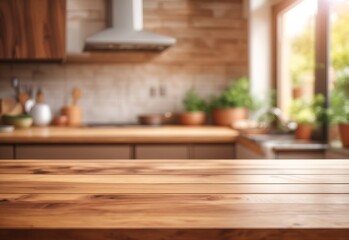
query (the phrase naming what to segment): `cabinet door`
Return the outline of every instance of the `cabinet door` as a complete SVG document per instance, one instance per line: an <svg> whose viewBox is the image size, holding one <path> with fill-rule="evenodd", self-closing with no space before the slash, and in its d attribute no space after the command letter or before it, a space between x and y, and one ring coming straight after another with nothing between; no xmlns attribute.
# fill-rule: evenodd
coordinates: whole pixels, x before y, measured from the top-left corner
<svg viewBox="0 0 349 240"><path fill-rule="evenodd" d="M189 159L189 146L185 145L169 144L160 145L156 144L151 144L149 145L136 145L135 150L135 158L138 159Z"/></svg>
<svg viewBox="0 0 349 240"><path fill-rule="evenodd" d="M192 152L191 150L192 155L191 158L196 159L235 159L235 148L234 144L194 144L196 145L192 145Z"/></svg>
<svg viewBox="0 0 349 240"><path fill-rule="evenodd" d="M83 159L130 159L132 156L132 147L128 145L18 145L16 148L16 158L19 159Z"/></svg>
<svg viewBox="0 0 349 240"><path fill-rule="evenodd" d="M66 10L66 0L0 0L0 60L60 60L64 58L65 54Z"/></svg>
<svg viewBox="0 0 349 240"><path fill-rule="evenodd" d="M13 145L0 145L0 159L14 159L14 149Z"/></svg>

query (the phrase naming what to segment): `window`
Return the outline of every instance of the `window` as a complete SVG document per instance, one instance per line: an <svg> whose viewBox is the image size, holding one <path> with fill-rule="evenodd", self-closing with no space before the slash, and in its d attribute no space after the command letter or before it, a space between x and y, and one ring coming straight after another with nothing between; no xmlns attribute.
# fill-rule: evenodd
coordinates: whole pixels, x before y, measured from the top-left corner
<svg viewBox="0 0 349 240"><path fill-rule="evenodd" d="M329 6L334 1L348 1L346 0L282 0L273 7L273 43L275 47L273 49L273 83L278 95L277 100L277 105L285 114L290 120L289 111L292 102L296 98L309 99L316 94L322 94L325 98L326 104L328 100L328 91L329 39ZM319 140L327 140L327 125L322 128L317 130L316 138Z"/></svg>
<svg viewBox="0 0 349 240"><path fill-rule="evenodd" d="M285 1L289 3L276 12L277 30L275 37L277 38L275 47L277 54L275 87L277 91L277 101L278 105L284 114L286 118L289 118L289 110L293 100L301 98L306 100L310 100L314 94L315 78L315 45L316 25L317 1L313 0L304 0L300 1Z"/></svg>
<svg viewBox="0 0 349 240"><path fill-rule="evenodd" d="M303 95L302 98L310 98L315 93L320 93L324 95L332 113L331 117L332 123L348 122L349 110L349 72L349 0L284 0L273 6L273 40L274 38L273 69L274 87L278 92L277 105L286 113L288 114L289 106L293 99ZM337 126L330 127L329 135L330 145L337 147L341 146L339 139ZM327 140L327 127L325 126L319 135L321 140ZM333 86L340 86L336 91Z"/></svg>

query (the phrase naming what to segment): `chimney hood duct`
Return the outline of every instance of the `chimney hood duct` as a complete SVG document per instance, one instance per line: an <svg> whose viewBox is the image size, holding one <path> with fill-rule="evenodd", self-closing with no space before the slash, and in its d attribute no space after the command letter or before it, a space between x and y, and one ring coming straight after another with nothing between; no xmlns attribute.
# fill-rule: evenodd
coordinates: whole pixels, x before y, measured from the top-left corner
<svg viewBox="0 0 349 240"><path fill-rule="evenodd" d="M176 39L171 37L166 36L155 33L149 32L143 30L143 4L142 0L111 0L111 9L112 13L111 20L112 26L96 34L89 37L85 40L85 50L155 50L160 51L176 43Z"/></svg>

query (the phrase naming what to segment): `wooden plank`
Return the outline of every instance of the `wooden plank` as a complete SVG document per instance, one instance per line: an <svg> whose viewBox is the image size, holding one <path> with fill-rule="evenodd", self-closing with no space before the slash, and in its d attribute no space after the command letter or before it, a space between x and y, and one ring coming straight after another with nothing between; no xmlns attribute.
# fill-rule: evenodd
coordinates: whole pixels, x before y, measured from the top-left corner
<svg viewBox="0 0 349 240"><path fill-rule="evenodd" d="M23 182L30 183L39 182L46 183L54 183L67 182L77 184L81 183L88 184L92 183L101 184L319 184L323 183L328 184L349 184L349 175L278 175L221 175L209 174L198 175L194 174L188 175L172 175L168 174L164 175L87 175L54 175L38 174L34 175L30 174L7 174L4 177L0 178L0 184L7 182L19 183Z"/></svg>
<svg viewBox="0 0 349 240"><path fill-rule="evenodd" d="M198 204L229 204L272 204L276 203L283 204L349 204L349 194L283 194L155 194L86 194L82 193L62 194L16 194L12 193L6 194L5 193L0 195L1 203L8 204L28 203L32 204L52 201L55 202L69 203L76 202L86 203L90 201L97 204L102 202L125 205L126 204L141 204L144 200L146 205L151 205L155 202L163 202L167 204L173 203Z"/></svg>
<svg viewBox="0 0 349 240"><path fill-rule="evenodd" d="M17 160L4 160L0 165L5 171L6 167L28 171L37 169L56 168L56 174L48 174L41 172L34 174L0 174L0 229L4 229L0 234L19 236L15 229L80 229L79 235L86 229L107 230L155 229L190 230L197 229L226 230L249 229L253 235L255 229L281 229L285 230L302 229L312 229L315 235L320 228L336 230L332 239L339 235L341 240L345 234L341 231L349 229L349 174L338 174L339 170L349 170L348 160L311 160L307 161L295 160L207 160L203 161L169 160L143 160L136 161L122 160L118 161L106 160L54 160L50 161L38 160ZM98 166L115 169L124 167L125 174L95 174ZM229 169L227 174L195 174L196 169L208 171L212 169ZM144 175L131 171L147 168L157 171L161 174ZM238 175L235 170L260 170L261 174ZM285 174L275 175L262 173L266 170L283 170ZM312 174L314 170L332 170L332 174ZM304 174L286 174L289 169L306 171ZM180 174L169 174L172 168L182 173ZM80 169L91 170L92 174L86 172L79 173ZM66 174L59 174L60 168ZM149 234L150 239L155 235Z"/></svg>
<svg viewBox="0 0 349 240"><path fill-rule="evenodd" d="M92 195L75 196L54 194L48 197L37 195L33 197L27 195L17 196L1 195L2 200L0 207L1 214L0 221L0 228L114 228L170 228L174 226L185 229L192 228L243 228L247 226L251 228L319 228L323 227L330 228L349 227L349 220L346 215L349 210L348 195L316 196L321 203L312 202L311 199L317 199L311 195L308 200L302 199L293 199L282 202L274 201L273 197L247 196L243 198L237 195L190 196L180 195L174 197L170 195L166 196L159 195L155 199L148 196Z"/></svg>
<svg viewBox="0 0 349 240"><path fill-rule="evenodd" d="M323 194L327 193L340 194L349 194L349 184L127 184L105 183L90 183L58 182L30 182L32 181L22 182L10 181L2 180L0 186L0 193L43 193L47 194L56 193L89 193L100 194L107 193L150 194L161 194L165 193L172 194L187 194L191 193L202 194L207 193L211 194L216 193L225 193L229 194L238 193L247 193L251 194L256 193L268 193L282 194L280 193L301 194L309 193L316 194Z"/></svg>
<svg viewBox="0 0 349 240"><path fill-rule="evenodd" d="M0 238L8 240L26 240L30 239L41 240L62 240L62 236L64 236L64 240L75 240L79 239L88 240L113 240L118 239L122 240L126 239L139 240L211 240L215 239L236 240L282 240L341 240L348 240L349 229L189 229L119 229L115 230L107 229L84 229L83 231L75 229L52 229L38 230L34 229L16 230L0 230Z"/></svg>
<svg viewBox="0 0 349 240"><path fill-rule="evenodd" d="M2 160L0 163L0 174L16 173L21 174L91 174L99 175L102 174L193 174L285 174L349 174L349 169L348 162L344 160L261 160L197 160L139 160L135 161L125 160L64 160L55 161L51 160L17 160L13 161L9 160Z"/></svg>
<svg viewBox="0 0 349 240"><path fill-rule="evenodd" d="M328 168L335 169L349 168L349 161L340 159L321 159L315 160L295 159L273 160L266 159L260 160L246 159L223 160L219 159L213 160L204 160L200 161L168 159L169 160L155 159L131 161L126 159L114 160L96 159L92 160L78 159L69 159L65 160L57 160L53 161L41 160L2 160L0 163L0 167L7 164L18 165L28 165L33 166L37 165L60 166L97 166L107 164L116 167L145 167L150 166L167 169L186 169L190 170L200 168L211 168L209 167L218 168L243 169L279 169L277 168L286 169L324 169Z"/></svg>
<svg viewBox="0 0 349 240"><path fill-rule="evenodd" d="M187 170L176 169L172 170L168 169L161 170L153 168L142 168L138 169L134 168L131 169L127 168L121 168L102 166L98 168L94 168L86 166L60 168L59 166L50 166L45 168L32 166L17 168L13 165L0 167L0 174L33 174L60 175L79 174L100 175L127 175L131 173L135 174L144 175L169 174L176 175L187 175ZM289 169L291 170L283 169L238 169L233 171L228 169L223 169L217 168L211 170L202 168L200 169L192 170L193 174L200 175L220 174L225 175L229 175L233 174L240 175L270 175L323 175L321 174L330 175L349 175L349 169Z"/></svg>

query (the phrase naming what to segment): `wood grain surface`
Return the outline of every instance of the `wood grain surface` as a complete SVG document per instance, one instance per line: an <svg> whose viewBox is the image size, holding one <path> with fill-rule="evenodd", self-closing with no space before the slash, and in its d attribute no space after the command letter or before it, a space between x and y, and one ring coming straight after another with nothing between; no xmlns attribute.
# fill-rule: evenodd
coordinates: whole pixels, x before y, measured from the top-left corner
<svg viewBox="0 0 349 240"><path fill-rule="evenodd" d="M193 175L210 175L214 174L219 175L237 175L248 174L259 175L272 174L291 175L295 174L316 175L320 174L331 175L345 175L349 174L349 168L348 161L344 160L261 160L198 160L146 160L148 161L138 160L134 161L130 160L68 160L48 160L2 160L0 166L0 174L47 174L88 175L129 175L133 174L138 176L143 175L185 175L189 172ZM287 168L283 167L287 164Z"/></svg>
<svg viewBox="0 0 349 240"><path fill-rule="evenodd" d="M313 229L254 229L253 231L249 229L189 229L191 230L183 229L179 230L169 229L137 229L127 230L121 229L117 230L103 229L76 229L62 230L58 229L42 230L33 229L19 230L0 230L0 238L8 240L10 239L23 240L33 239L38 240L63 240L137 240L139 239L146 240L229 240L312 240L330 239L335 240L348 240L348 231L339 229L316 229L316 231Z"/></svg>
<svg viewBox="0 0 349 240"><path fill-rule="evenodd" d="M224 239L245 240L250 239L323 240L328 239L343 240L349 238L349 160L184 160L22 160L2 160L0 166L0 239L100 239L104 240L121 239Z"/></svg>
<svg viewBox="0 0 349 240"><path fill-rule="evenodd" d="M219 143L233 143L238 135L238 132L227 127L204 126L200 127L167 126L161 127L145 127L138 126L134 127L96 128L74 128L54 127L40 128L20 129L10 133L0 133L0 143L194 143L208 143L212 142Z"/></svg>
<svg viewBox="0 0 349 240"><path fill-rule="evenodd" d="M1 0L0 5L0 60L10 61L13 60L38 60L42 61L47 60L62 60L65 56L66 16L66 0Z"/></svg>

